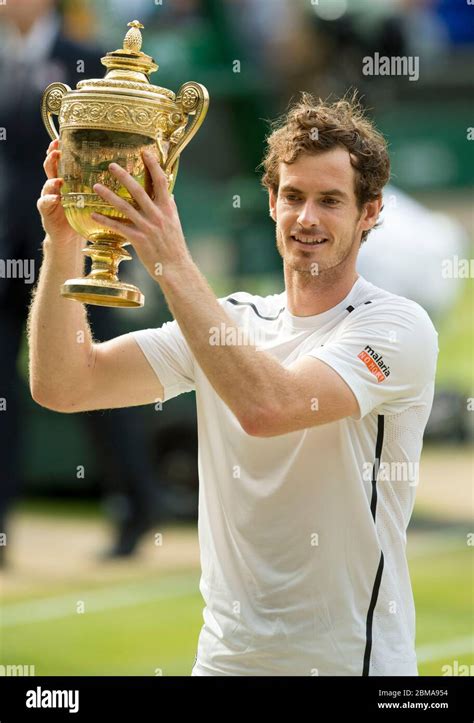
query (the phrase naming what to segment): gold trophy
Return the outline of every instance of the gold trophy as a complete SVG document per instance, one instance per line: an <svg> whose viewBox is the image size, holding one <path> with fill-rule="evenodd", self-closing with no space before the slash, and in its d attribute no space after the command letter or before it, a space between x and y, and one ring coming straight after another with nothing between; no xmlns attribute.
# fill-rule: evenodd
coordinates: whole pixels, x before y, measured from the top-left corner
<svg viewBox="0 0 474 723"><path fill-rule="evenodd" d="M50 84L44 92L41 107L42 119L52 140L60 138L61 155L59 173L64 180L61 192L61 201L68 221L73 228L90 243L82 251L92 259L91 272L83 278L70 279L61 286L61 295L86 303L104 306L141 307L145 298L136 286L120 282L117 273L120 261L132 259L125 247L129 243L123 235L102 225L91 218L93 211L127 223L128 219L93 191L94 183L101 183L137 207L126 188L109 173L108 165L115 161L127 171L152 195L151 182L141 156L143 149L152 150L167 177L169 193L173 190L178 170L180 154L196 133L205 118L209 103L209 95L204 85L191 81L183 84L175 97L174 91L151 84L147 75L159 69L153 58L141 52L143 24L135 20L128 24L130 30L126 33L122 48L108 54L100 60L107 70L104 78L79 81L74 91L67 85L57 82ZM52 121L52 115L58 115L60 135Z"/></svg>

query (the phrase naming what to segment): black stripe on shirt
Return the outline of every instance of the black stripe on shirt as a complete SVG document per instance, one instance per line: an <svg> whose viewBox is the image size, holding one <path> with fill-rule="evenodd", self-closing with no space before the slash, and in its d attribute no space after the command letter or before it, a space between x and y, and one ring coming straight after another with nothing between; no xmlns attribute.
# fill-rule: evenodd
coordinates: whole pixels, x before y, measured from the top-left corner
<svg viewBox="0 0 474 723"><path fill-rule="evenodd" d="M370 660L372 646L373 616L378 597L384 564L384 556L381 550L379 563L375 579L368 611L366 623L366 642L363 665L363 676L369 676ZM376 518L377 494L377 480L382 452L384 435L384 415L378 415L378 426L375 453L375 459L373 467L372 482L371 513L375 524Z"/></svg>
<svg viewBox="0 0 474 723"><path fill-rule="evenodd" d="M274 317L267 317L262 315L258 310L254 303L245 301L239 301L231 297L230 297L225 300L235 305L246 305L251 307L256 314L256 315L265 320L277 320L282 312L284 311L285 307L281 308L277 315Z"/></svg>
<svg viewBox="0 0 474 723"><path fill-rule="evenodd" d="M384 556L381 550L380 558L368 611L366 625L366 645L364 654L363 669L362 676L369 676L370 660L372 645L372 635L373 615L377 601L382 575L384 564Z"/></svg>
<svg viewBox="0 0 474 723"><path fill-rule="evenodd" d="M257 316L265 320L277 320L283 311L284 311L285 307L281 308L275 317L271 317L263 316L259 311L253 302L241 301L235 299L231 297L229 297L225 300L235 305L246 305L251 307ZM349 305L346 309L349 313L353 311L355 307ZM372 303L372 301L365 301L363 305Z"/></svg>

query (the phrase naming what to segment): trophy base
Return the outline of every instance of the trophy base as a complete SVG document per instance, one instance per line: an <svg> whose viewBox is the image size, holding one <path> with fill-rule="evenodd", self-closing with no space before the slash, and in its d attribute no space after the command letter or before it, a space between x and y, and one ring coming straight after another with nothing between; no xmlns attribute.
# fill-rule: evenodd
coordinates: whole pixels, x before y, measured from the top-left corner
<svg viewBox="0 0 474 723"><path fill-rule="evenodd" d="M78 278L66 281L61 287L61 295L67 298L76 300L83 303L100 306L137 308L144 305L144 296L137 287L133 285L119 282L115 282L96 279Z"/></svg>

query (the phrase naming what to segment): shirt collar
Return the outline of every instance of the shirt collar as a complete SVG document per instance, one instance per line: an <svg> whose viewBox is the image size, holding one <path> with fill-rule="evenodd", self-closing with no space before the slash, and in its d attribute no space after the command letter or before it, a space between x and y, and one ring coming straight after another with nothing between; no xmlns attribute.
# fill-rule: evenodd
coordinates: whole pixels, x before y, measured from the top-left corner
<svg viewBox="0 0 474 723"><path fill-rule="evenodd" d="M329 321L338 315L341 311L349 306L354 299L365 282L363 278L359 275L346 297L333 307L319 314L308 316L296 316L288 311L287 299L286 292L284 292L285 308L282 315L283 323L288 327L293 329L307 330L311 329L316 330L320 328Z"/></svg>

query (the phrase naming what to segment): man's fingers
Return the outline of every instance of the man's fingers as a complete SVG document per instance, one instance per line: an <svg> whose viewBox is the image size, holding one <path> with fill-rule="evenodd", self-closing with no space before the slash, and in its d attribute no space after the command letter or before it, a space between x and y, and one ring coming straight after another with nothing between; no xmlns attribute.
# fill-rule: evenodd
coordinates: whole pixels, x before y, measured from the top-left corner
<svg viewBox="0 0 474 723"><path fill-rule="evenodd" d="M153 183L154 197L155 204L159 206L169 201L168 182L166 175L162 169L156 156L151 151L143 151L143 157L145 165L149 172Z"/></svg>
<svg viewBox="0 0 474 723"><path fill-rule="evenodd" d="M40 197L37 202L37 208L42 215L48 214L55 209L60 202L60 197L56 195L48 194Z"/></svg>
<svg viewBox="0 0 474 723"><path fill-rule="evenodd" d="M58 195L54 194L45 194L38 199L38 204L43 203L47 205L60 202L60 198Z"/></svg>
<svg viewBox="0 0 474 723"><path fill-rule="evenodd" d="M46 155L48 155L53 149L57 149L59 145L59 139L54 139L49 145L47 151L46 150Z"/></svg>
<svg viewBox="0 0 474 723"><path fill-rule="evenodd" d="M139 228L138 228L133 224L127 224L120 221L101 214L97 212L92 212L91 217L92 219L99 222L104 225L119 232L128 239L133 242L135 242L143 236Z"/></svg>
<svg viewBox="0 0 474 723"><path fill-rule="evenodd" d="M129 219L138 226L143 222L143 217L132 205L117 195L109 188L101 184L95 184L92 189L102 198L109 203L115 208L121 212Z"/></svg>
<svg viewBox="0 0 474 723"><path fill-rule="evenodd" d="M126 171L122 167L115 163L109 164L109 169L113 176L118 179L123 186L127 189L132 197L138 204L142 211L146 213L155 210L154 205L148 194L140 184Z"/></svg>
<svg viewBox="0 0 474 723"><path fill-rule="evenodd" d="M41 196L45 196L51 194L59 194L61 187L64 182L62 178L52 178L47 180L44 185L41 192Z"/></svg>
<svg viewBox="0 0 474 723"><path fill-rule="evenodd" d="M52 150L47 156L43 164L44 169L48 179L55 178L58 176L58 163L60 156L60 151L56 150Z"/></svg>

